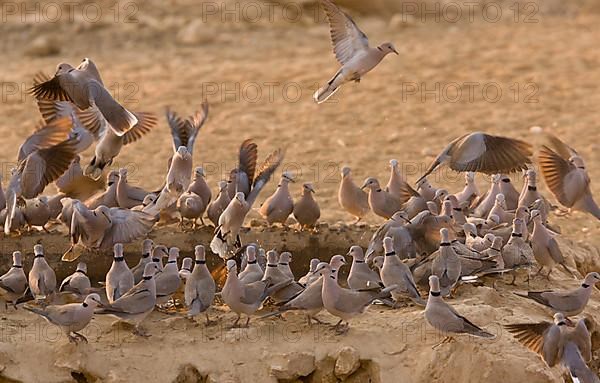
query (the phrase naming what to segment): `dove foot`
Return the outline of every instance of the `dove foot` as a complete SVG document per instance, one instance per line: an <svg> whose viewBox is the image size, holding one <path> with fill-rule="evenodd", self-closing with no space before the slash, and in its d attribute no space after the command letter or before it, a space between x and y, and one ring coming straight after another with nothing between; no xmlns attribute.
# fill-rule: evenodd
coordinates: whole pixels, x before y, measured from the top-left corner
<svg viewBox="0 0 600 383"><path fill-rule="evenodd" d="M432 349L435 349L439 347L444 344L453 342L456 340L452 337L448 336L446 336L442 341L438 343L433 346L432 345Z"/></svg>
<svg viewBox="0 0 600 383"><path fill-rule="evenodd" d="M80 341L87 344L88 342L87 338L81 334L77 333L78 332L73 332L73 338L77 339L76 340L76 342L78 342Z"/></svg>
<svg viewBox="0 0 600 383"><path fill-rule="evenodd" d="M138 326L136 326L132 332L134 335L142 337L147 338L151 336L147 331L142 328Z"/></svg>

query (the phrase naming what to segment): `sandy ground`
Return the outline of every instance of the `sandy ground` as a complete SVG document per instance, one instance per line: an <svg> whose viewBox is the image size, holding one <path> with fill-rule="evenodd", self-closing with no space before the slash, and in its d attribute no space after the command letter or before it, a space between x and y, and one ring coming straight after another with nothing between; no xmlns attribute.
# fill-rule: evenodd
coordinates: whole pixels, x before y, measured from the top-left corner
<svg viewBox="0 0 600 383"><path fill-rule="evenodd" d="M325 24L315 22L311 2L301 2L302 16L282 16L283 5L274 6L273 18L268 17L262 2L242 2L235 16L224 17L224 5L236 6L232 1L211 3L215 10L194 0L101 5L102 17L98 22L83 13L91 1L76 4L71 22L64 10L56 22L49 8L38 18L23 13L23 6L34 7L34 2L2 4L2 33L0 160L5 180L20 144L39 118L33 100L26 92L36 71L52 72L59 61L78 63L84 56L95 60L116 98L134 110L157 112L162 120L147 137L123 151L115 166L128 166L131 180L150 190L161 184L172 148L163 112L167 105L186 115L197 109L203 97L210 101L210 117L197 142L194 161L206 167L212 186L234 166L238 144L248 136L257 140L260 158L279 146L287 149L285 168L296 172L301 182L314 182L325 222L347 221L351 218L338 208L336 194L341 165L352 166L357 183L371 175L387 181L387 160L397 158L409 179L413 180L448 140L469 131L478 130L521 138L538 145L542 139L529 128L539 126L560 136L584 156L592 180L600 180L598 110L600 99L599 8L590 1L579 9L563 8L554 1L541 6L537 12L522 7L516 21L514 12L505 8L499 22L491 22L478 11L471 23L464 13L459 22L450 24L451 13L445 13L438 19L352 13L373 44L387 40L394 42L401 55L388 58L359 84L345 85L333 102L318 106L311 101L312 92L337 70ZM359 348L362 357L377 362L382 382L485 381L560 382L561 373L546 368L540 359L503 333L496 342L462 341L432 350L435 338L420 336L423 323L421 309L412 307L396 310L375 308L354 322L348 336L336 337L326 327L318 326L318 336L296 315L285 321L257 322L250 330L239 332L197 326L165 314L153 313L147 325L153 337L141 340L111 326L107 318L95 319L96 333L90 336L90 344L76 349L63 338L53 341L40 333L57 334L24 312L3 314L0 369L4 376L21 381L69 381L73 370L104 381L174 381L182 364L191 363L203 374L223 372L243 382L272 381L267 372L272 355L304 349L322 358L345 344ZM453 304L474 322L493 329L505 323L549 319L547 311L516 298L501 282L496 290L487 286L462 288ZM599 224L589 216L574 214L566 218L551 217L562 230L563 242L582 273L598 266ZM443 170L432 181L456 191L462 187L462 176ZM536 280L531 288L575 286L574 282L555 272L552 284ZM211 315L221 317L224 326L234 318L219 307ZM597 316L599 300L596 292L587 311ZM257 20L247 4L261 7L264 15ZM284 332L292 326L299 339L291 342ZM256 340L253 330L275 333ZM275 181L265 189L263 199L275 188ZM371 214L366 220L373 225L381 220ZM293 185L293 193L299 194L301 185ZM480 178L482 190L488 183ZM596 182L591 187L599 195Z"/></svg>

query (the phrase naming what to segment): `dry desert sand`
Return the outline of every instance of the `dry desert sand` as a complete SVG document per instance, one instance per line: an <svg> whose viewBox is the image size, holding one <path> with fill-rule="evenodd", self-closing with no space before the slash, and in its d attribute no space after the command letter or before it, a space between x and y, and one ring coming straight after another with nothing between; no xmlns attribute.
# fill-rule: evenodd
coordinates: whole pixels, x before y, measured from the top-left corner
<svg viewBox="0 0 600 383"><path fill-rule="evenodd" d="M453 24L454 14L441 12L439 20L401 13L401 1L344 1L372 42L393 41L401 55L388 58L359 84L344 85L333 102L318 106L310 99L316 85L324 82L337 70L325 24L315 21L315 1L272 5L272 19L263 1L154 1L76 4L71 21L65 12L56 20L52 14L28 17L21 7L44 10L45 2L3 2L0 29L3 57L0 73L1 90L0 159L5 180L19 145L39 119L33 99L25 93L35 72L51 73L60 61L78 63L84 56L95 60L116 98L132 109L157 113L161 122L148 136L124 150L113 166L128 166L131 180L150 190L161 185L172 146L163 113L167 105L186 115L197 109L205 96L210 104L210 117L196 145L195 163L205 165L212 187L235 165L235 154L241 140L251 137L257 141L261 158L276 147L287 147L285 168L296 172L302 182L314 182L324 221L334 227L296 240L300 263L312 255L301 247L316 241L334 252L345 252L352 241L365 246L374 227L349 228L337 222L351 219L337 207L336 195L340 166L350 165L358 182L370 175L387 181L387 161L396 157L412 181L446 142L458 135L477 130L525 139L539 146L538 126L559 136L583 154L592 180L600 180L599 152L600 54L596 46L600 37L600 7L595 1L520 3L517 20L510 3L502 2L503 16L496 23L484 18L478 6L472 23L465 13ZM529 288L521 281L516 288L486 278L481 286L462 286L452 304L472 321L498 334L496 341L465 339L431 350L439 338L424 322L421 308L411 306L394 310L376 306L352 322L348 335L339 337L325 325L308 327L302 315L289 314L285 319L252 320L250 329L226 329L235 316L219 305L209 312L219 323L208 328L171 314L153 313L145 323L152 337L139 339L109 318L95 318L88 330L89 344L73 345L39 318L21 310L0 313L0 381L45 382L87 381L112 382L277 382L276 376L298 382L514 382L561 382L568 379L559 368L549 369L539 358L502 330L501 324L550 320L548 311L511 293ZM570 263L581 274L600 269L600 224L591 217L578 213L565 217L551 215L551 221L563 231L559 241ZM50 251L54 264L69 240L63 235L34 235L21 239L2 239L3 266L14 249L28 249L39 239ZM206 243L211 233L173 234L174 227L153 232L153 238L190 250L195 243ZM556 270L550 281L534 279L531 289L576 287L577 282ZM431 180L454 191L462 188L462 177L444 169ZM600 294L595 291L585 312L599 322ZM595 332L593 370L598 373L600 340ZM99 21L82 12L92 4L103 12ZM280 235L293 242L293 233L269 232L271 240ZM357 350L344 349L335 376L335 359L345 345ZM126 247L133 263L139 244ZM261 201L276 188L275 181L264 190ZM223 6L235 9L240 10L224 18ZM372 214L366 220L370 226L382 221ZM262 18L250 13L250 6L263 10ZM435 2L419 2L412 5L434 7ZM284 375L298 370L307 377ZM303 12L284 16L283 9ZM335 321L329 314L321 314L322 320ZM598 199L598 181L591 185ZM488 183L479 176L482 191ZM301 188L297 183L292 189L297 195ZM299 273L307 265L295 264ZM110 258L98 263L106 268ZM515 174L518 189L522 182Z"/></svg>

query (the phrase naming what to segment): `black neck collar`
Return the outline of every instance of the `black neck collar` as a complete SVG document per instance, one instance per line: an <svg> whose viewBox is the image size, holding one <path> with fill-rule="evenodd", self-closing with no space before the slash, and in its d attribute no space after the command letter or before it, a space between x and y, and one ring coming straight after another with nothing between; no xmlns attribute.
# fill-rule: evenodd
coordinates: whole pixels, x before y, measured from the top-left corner
<svg viewBox="0 0 600 383"><path fill-rule="evenodd" d="M391 256L396 255L396 252L395 251L391 251L393 252L385 253L385 256Z"/></svg>
<svg viewBox="0 0 600 383"><path fill-rule="evenodd" d="M471 236L469 237L476 238L477 238L477 235L472 233L468 234Z"/></svg>
<svg viewBox="0 0 600 383"><path fill-rule="evenodd" d="M505 183L509 183L512 181L508 178L500 180Z"/></svg>
<svg viewBox="0 0 600 383"><path fill-rule="evenodd" d="M528 190L531 191L537 191L537 187L535 186L528 186Z"/></svg>
<svg viewBox="0 0 600 383"><path fill-rule="evenodd" d="M170 264L174 264L175 263L176 265L177 261L175 260L170 260L165 263Z"/></svg>
<svg viewBox="0 0 600 383"><path fill-rule="evenodd" d="M152 258L152 262L159 263L160 263L161 259L160 261L160 258Z"/></svg>
<svg viewBox="0 0 600 383"><path fill-rule="evenodd" d="M563 321L559 322L557 325L559 326L563 326L567 324Z"/></svg>
<svg viewBox="0 0 600 383"><path fill-rule="evenodd" d="M438 292L430 291L430 294L435 297L437 297L441 295L441 293L439 290Z"/></svg>
<svg viewBox="0 0 600 383"><path fill-rule="evenodd" d="M277 267L277 264L267 264L268 267Z"/></svg>
<svg viewBox="0 0 600 383"><path fill-rule="evenodd" d="M12 265L13 268L23 268L23 266L21 265Z"/></svg>
<svg viewBox="0 0 600 383"><path fill-rule="evenodd" d="M206 264L206 260L195 260L195 264Z"/></svg>
<svg viewBox="0 0 600 383"><path fill-rule="evenodd" d="M591 286L589 285L585 283L584 282L581 286L584 288L588 288Z"/></svg>
<svg viewBox="0 0 600 383"><path fill-rule="evenodd" d="M460 208L453 208L454 211L462 211L462 209Z"/></svg>
<svg viewBox="0 0 600 383"><path fill-rule="evenodd" d="M511 237L522 237L522 233L511 233Z"/></svg>
<svg viewBox="0 0 600 383"><path fill-rule="evenodd" d="M288 266L289 266L289 263L281 263L280 261L279 265Z"/></svg>
<svg viewBox="0 0 600 383"><path fill-rule="evenodd" d="M44 255L42 254L38 254L33 258L44 258Z"/></svg>
<svg viewBox="0 0 600 383"><path fill-rule="evenodd" d="M80 273L87 276L87 273L85 271L81 270L76 270L75 273Z"/></svg>
<svg viewBox="0 0 600 383"><path fill-rule="evenodd" d="M86 302L85 302L83 302L82 305L84 308L89 306L88 305Z"/></svg>
<svg viewBox="0 0 600 383"><path fill-rule="evenodd" d="M354 260L355 263L365 263L365 261L363 260Z"/></svg>
<svg viewBox="0 0 600 383"><path fill-rule="evenodd" d="M330 275L330 278L334 280L337 278L333 275Z"/></svg>
<svg viewBox="0 0 600 383"><path fill-rule="evenodd" d="M120 257L115 257L114 260L116 262L120 262L124 261L124 257L122 256Z"/></svg>
<svg viewBox="0 0 600 383"><path fill-rule="evenodd" d="M143 280L151 280L152 278L152 276L143 276Z"/></svg>
<svg viewBox="0 0 600 383"><path fill-rule="evenodd" d="M451 243L449 242L443 242L439 244L441 245L440 246L444 247L447 246L451 246Z"/></svg>
<svg viewBox="0 0 600 383"><path fill-rule="evenodd" d="M491 249L499 252L502 250L500 249L498 249L491 247Z"/></svg>
<svg viewBox="0 0 600 383"><path fill-rule="evenodd" d="M142 253L142 258L146 258L150 257L150 253L144 253L143 255Z"/></svg>
<svg viewBox="0 0 600 383"><path fill-rule="evenodd" d="M255 260L251 261L248 261L247 264L256 264L257 262L256 258Z"/></svg>
<svg viewBox="0 0 600 383"><path fill-rule="evenodd" d="M187 268L183 268L181 269L189 272L191 272L191 269Z"/></svg>

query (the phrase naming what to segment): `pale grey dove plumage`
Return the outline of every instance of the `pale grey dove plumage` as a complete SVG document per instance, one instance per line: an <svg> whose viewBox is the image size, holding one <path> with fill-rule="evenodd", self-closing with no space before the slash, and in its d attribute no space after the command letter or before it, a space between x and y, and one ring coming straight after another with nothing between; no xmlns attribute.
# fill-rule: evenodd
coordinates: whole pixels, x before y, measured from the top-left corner
<svg viewBox="0 0 600 383"><path fill-rule="evenodd" d="M294 209L293 199L289 190L289 183L295 181L291 173L285 171L281 176L279 184L275 192L264 201L259 210L259 212L269 225L276 223L286 224L287 219Z"/></svg>
<svg viewBox="0 0 600 383"><path fill-rule="evenodd" d="M380 273L381 279L385 287L396 286L391 292L392 297L396 303L400 300L405 298L409 298L415 303L424 307L426 303L420 295L409 267L398 258L394 250L392 238L386 237L383 242L385 255L383 264Z"/></svg>
<svg viewBox="0 0 600 383"><path fill-rule="evenodd" d="M452 290L457 284L461 275L461 263L455 251L451 245L449 237L449 231L443 227L440 231L441 240L439 246L439 254L433 261L431 265L432 274L438 278L438 289L441 288L442 295L446 296L450 295Z"/></svg>
<svg viewBox="0 0 600 383"><path fill-rule="evenodd" d="M55 272L48 264L44 256L44 249L42 245L36 244L34 247L34 258L33 265L29 273L28 278L29 287L34 298L37 299L42 299L47 298L56 292L57 286L57 282Z"/></svg>
<svg viewBox="0 0 600 383"><path fill-rule="evenodd" d="M197 245L195 248L195 264L192 272L186 281L184 297L185 297L185 303L188 308L188 316L194 317L202 313L206 313L206 324L210 323L207 311L212 304L214 299L216 288L215 282L206 265L205 252L203 245Z"/></svg>
<svg viewBox="0 0 600 383"><path fill-rule="evenodd" d="M142 253L139 261L137 265L130 269L134 277L134 283L136 284L140 282L142 278L145 266L147 263L151 262L151 258L154 244L151 239L145 239L142 243Z"/></svg>
<svg viewBox="0 0 600 383"><path fill-rule="evenodd" d="M347 279L348 287L354 290L358 290L373 287L382 283L381 279L377 272L376 272L369 267L365 260L365 256L363 250L360 246L355 245L351 246L347 254L352 257L352 264Z"/></svg>
<svg viewBox="0 0 600 383"><path fill-rule="evenodd" d="M375 214L386 219L391 218L393 214L402 209L402 201L398 200L388 192L382 189L377 179L370 177L365 180L361 188L362 189L368 188L368 202L371 209Z"/></svg>
<svg viewBox="0 0 600 383"><path fill-rule="evenodd" d="M91 288L91 282L87 274L87 265L83 262L79 262L74 273L66 277L61 283L59 288L59 292L73 292L82 296L89 293Z"/></svg>
<svg viewBox="0 0 600 383"><path fill-rule="evenodd" d="M346 166L341 169L341 179L338 191L338 201L341 207L353 216L355 217L355 223L359 222L370 210L368 199L368 194L365 192L354 183L351 176L351 169Z"/></svg>
<svg viewBox="0 0 600 383"><path fill-rule="evenodd" d="M530 241L534 257L540 267L537 273L540 273L544 267L549 269L547 276L548 279L555 265L558 264L569 274L574 277L573 273L566 264L566 261L556 240L542 222L541 214L538 210L534 210L530 212L534 223Z"/></svg>
<svg viewBox="0 0 600 383"><path fill-rule="evenodd" d="M164 266L161 273L160 273L155 277L156 289L156 296L157 304L165 304L170 300L172 296L181 286L181 279L179 275L179 271L177 261L179 257L179 248L175 247L171 247L169 250L168 260Z"/></svg>
<svg viewBox="0 0 600 383"><path fill-rule="evenodd" d="M304 183L303 186L302 196L294 202L293 214L302 229L314 227L319 219L321 214L319 205L312 194L316 194L314 187L311 183Z"/></svg>
<svg viewBox="0 0 600 383"><path fill-rule="evenodd" d="M11 268L4 274L0 278L0 299L6 303L10 302L16 309L16 303L26 292L28 285L28 280L23 269L22 260L22 255L20 251L15 251L12 256L13 260Z"/></svg>
<svg viewBox="0 0 600 383"><path fill-rule="evenodd" d="M123 246L120 242L114 245L114 255L112 264L106 275L105 283L106 295L110 304L117 300L131 289L134 285L134 277L124 258L123 250Z"/></svg>

